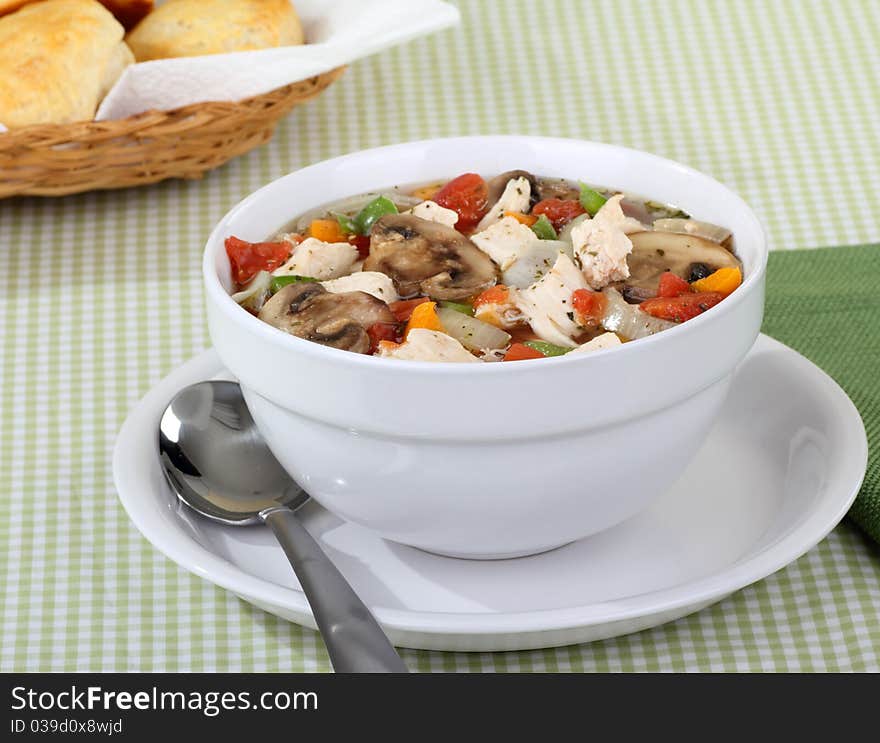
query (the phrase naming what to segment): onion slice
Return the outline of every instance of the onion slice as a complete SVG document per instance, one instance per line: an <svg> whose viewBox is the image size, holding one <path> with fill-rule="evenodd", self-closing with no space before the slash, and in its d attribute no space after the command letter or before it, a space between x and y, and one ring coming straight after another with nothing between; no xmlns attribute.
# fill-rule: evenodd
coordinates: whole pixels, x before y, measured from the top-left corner
<svg viewBox="0 0 880 743"><path fill-rule="evenodd" d="M602 292L607 301L606 311L601 323L605 330L615 332L629 340L634 340L646 337L676 326L676 323L654 317L639 309L638 305L629 305L617 290L612 288L607 288Z"/></svg>
<svg viewBox="0 0 880 743"><path fill-rule="evenodd" d="M511 338L510 334L490 324L449 308L439 307L436 311L441 323L447 334L457 340L470 351L480 353L488 350L505 348L509 345Z"/></svg>
<svg viewBox="0 0 880 743"><path fill-rule="evenodd" d="M706 239L719 244L724 243L732 234L730 230L713 224L692 219L672 218L654 220L653 225L654 230L658 231L692 235Z"/></svg>
<svg viewBox="0 0 880 743"><path fill-rule="evenodd" d="M232 295L231 298L243 307L259 312L265 302L271 293L271 286L272 274L266 271L260 271L242 290Z"/></svg>

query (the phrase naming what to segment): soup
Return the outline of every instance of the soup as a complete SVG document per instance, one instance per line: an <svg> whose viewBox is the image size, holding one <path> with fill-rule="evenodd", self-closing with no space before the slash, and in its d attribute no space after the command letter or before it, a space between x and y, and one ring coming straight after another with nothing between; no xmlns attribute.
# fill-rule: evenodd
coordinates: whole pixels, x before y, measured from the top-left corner
<svg viewBox="0 0 880 743"><path fill-rule="evenodd" d="M267 242L251 243L231 235L225 240L238 304L264 321L289 334L335 348L392 359L473 363L531 360L606 349L664 331L710 310L737 289L743 278L730 230L694 219L674 207L608 189L515 170L488 179L470 172L444 182L358 195L305 212Z"/></svg>

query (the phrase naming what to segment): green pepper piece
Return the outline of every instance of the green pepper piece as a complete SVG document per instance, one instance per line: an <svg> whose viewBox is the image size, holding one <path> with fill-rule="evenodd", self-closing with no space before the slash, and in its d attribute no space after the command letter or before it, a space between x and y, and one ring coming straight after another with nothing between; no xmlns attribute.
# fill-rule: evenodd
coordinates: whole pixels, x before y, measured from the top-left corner
<svg viewBox="0 0 880 743"><path fill-rule="evenodd" d="M581 181L580 183L580 196L579 200L584 209L589 213L592 218L606 202L608 200L598 192L594 190Z"/></svg>
<svg viewBox="0 0 880 743"><path fill-rule="evenodd" d="M367 204L353 219L353 224L358 234L365 235L369 235L373 224L381 217L387 214L393 214L398 213L397 207L391 200L384 196L378 196Z"/></svg>
<svg viewBox="0 0 880 743"><path fill-rule="evenodd" d="M296 275L285 275L283 276L274 276L271 281L270 288L273 293L277 292L282 288L290 284L298 283L317 282L318 279L311 277Z"/></svg>
<svg viewBox="0 0 880 743"><path fill-rule="evenodd" d="M541 214L536 222L531 227L532 231L542 240L557 240L557 234L552 224L545 214Z"/></svg>
<svg viewBox="0 0 880 743"><path fill-rule="evenodd" d="M334 213L333 215L344 232L348 234L357 234L357 229L353 220L349 217L343 214Z"/></svg>
<svg viewBox="0 0 880 743"><path fill-rule="evenodd" d="M447 308L472 317L474 313L474 309L471 305L450 301L440 301L439 306L443 308Z"/></svg>
<svg viewBox="0 0 880 743"><path fill-rule="evenodd" d="M572 349L541 341L530 340L523 343L525 345L541 353L545 356L550 357L560 356L566 354Z"/></svg>

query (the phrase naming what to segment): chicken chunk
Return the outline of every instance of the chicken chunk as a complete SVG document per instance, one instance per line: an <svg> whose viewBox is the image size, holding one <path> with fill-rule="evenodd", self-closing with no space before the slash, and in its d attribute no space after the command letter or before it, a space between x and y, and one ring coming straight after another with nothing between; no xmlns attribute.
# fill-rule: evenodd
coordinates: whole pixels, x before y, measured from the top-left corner
<svg viewBox="0 0 880 743"><path fill-rule="evenodd" d="M502 271L506 271L531 245L539 240L538 236L527 226L511 217L503 217L485 229L471 236L472 242L495 262Z"/></svg>
<svg viewBox="0 0 880 743"><path fill-rule="evenodd" d="M360 271L347 276L321 282L322 286L331 293L342 293L360 291L371 295L389 304L396 301L400 298L390 277L380 272L370 271Z"/></svg>
<svg viewBox="0 0 880 743"><path fill-rule="evenodd" d="M622 344L620 339L614 332L606 332L579 346L572 350L569 354L576 354L587 353L614 347Z"/></svg>
<svg viewBox="0 0 880 743"><path fill-rule="evenodd" d="M500 197L481 220L477 226L477 231L482 231L503 218L505 211L524 213L530 209L531 201L531 185L527 177L522 176L510 179Z"/></svg>
<svg viewBox="0 0 880 743"><path fill-rule="evenodd" d="M397 344L386 341L380 341L376 355L391 359L436 362L480 362L480 360L464 348L458 341L442 332L420 328L410 330L403 344Z"/></svg>
<svg viewBox="0 0 880 743"><path fill-rule="evenodd" d="M274 276L295 275L306 276L321 280L335 279L350 273L358 259L358 252L356 247L348 242L340 243L327 243L310 237L297 245L288 261L273 272Z"/></svg>
<svg viewBox="0 0 880 743"><path fill-rule="evenodd" d="M576 321L571 301L574 290L588 288L583 274L566 254L560 254L551 270L529 287L518 292L516 299L517 305L533 330L543 340L562 346L573 347L577 345L572 339L584 331Z"/></svg>
<svg viewBox="0 0 880 743"><path fill-rule="evenodd" d="M601 208L592 219L587 219L573 227L571 234L574 252L586 279L591 288L598 290L615 281L629 278L629 270L626 257L632 252L633 246L628 234L647 229L639 221L625 215L619 205L624 195L618 194L609 199Z"/></svg>
<svg viewBox="0 0 880 743"><path fill-rule="evenodd" d="M415 206L409 212L419 218L439 223L451 227L455 226L459 218L458 213L453 210L441 206L435 202L430 200L426 200Z"/></svg>

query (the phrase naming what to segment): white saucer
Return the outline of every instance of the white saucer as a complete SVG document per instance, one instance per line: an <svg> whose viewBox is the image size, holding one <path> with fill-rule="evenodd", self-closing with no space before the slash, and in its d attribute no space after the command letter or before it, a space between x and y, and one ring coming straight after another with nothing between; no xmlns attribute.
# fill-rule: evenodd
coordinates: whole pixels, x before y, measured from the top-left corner
<svg viewBox="0 0 880 743"><path fill-rule="evenodd" d="M720 420L679 482L649 510L604 533L539 556L497 561L469 561L437 556L382 540L365 529L342 521L311 502L302 513L307 525L375 614L396 645L413 648L477 651L525 649L591 641L651 627L698 610L782 568L819 542L843 517L857 493L866 469L867 443L861 419L846 395L828 376L796 352L762 335L737 372ZM119 496L134 524L154 546L183 567L275 615L314 628L308 605L291 569L267 528L229 528L210 523L180 507L161 476L155 433L160 414L171 397L185 385L224 374L215 352L208 350L167 376L133 409L120 432L114 452L114 477Z"/></svg>

